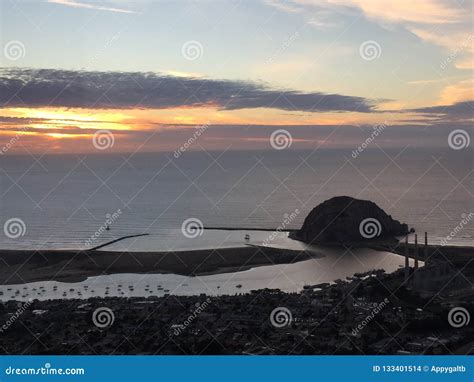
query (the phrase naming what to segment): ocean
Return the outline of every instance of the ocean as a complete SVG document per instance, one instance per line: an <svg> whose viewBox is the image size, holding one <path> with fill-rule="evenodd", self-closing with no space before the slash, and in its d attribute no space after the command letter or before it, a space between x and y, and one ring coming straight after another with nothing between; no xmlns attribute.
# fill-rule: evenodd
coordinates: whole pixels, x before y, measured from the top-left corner
<svg viewBox="0 0 474 382"><path fill-rule="evenodd" d="M221 227L276 228L284 224L286 228L299 228L309 211L320 203L334 196L345 195L374 201L389 214L420 232L428 231L430 243L438 243L453 232L450 243L457 245L474 245L474 222L461 223L473 211L473 150L386 149L370 148L354 157L351 149L319 149L315 151L280 150L266 151L186 152L176 158L172 153L156 153L124 154L0 156L0 216L4 229L1 235L1 249L51 249L84 248L91 244L98 245L124 235L149 233L153 236L157 251L222 245L222 237L192 240L181 233L181 226L188 219L198 219L204 226ZM8 231L7 222L22 221L17 232Z"/></svg>

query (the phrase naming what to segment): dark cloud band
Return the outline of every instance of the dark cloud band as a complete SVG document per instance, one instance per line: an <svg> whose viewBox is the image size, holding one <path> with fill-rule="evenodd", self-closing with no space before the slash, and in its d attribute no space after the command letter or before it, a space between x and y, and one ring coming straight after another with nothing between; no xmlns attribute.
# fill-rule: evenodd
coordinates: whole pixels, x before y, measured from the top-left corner
<svg viewBox="0 0 474 382"><path fill-rule="evenodd" d="M192 107L213 106L225 110L233 110L249 108L271 108L290 111L321 112L333 111L338 112L374 112L374 103L366 98L316 92L307 93L291 90L275 90L264 84L240 81L215 80L203 78L176 77L157 73L129 72L104 72L76 71L45 69L39 70L15 68L0 69L0 107L44 107L48 106L63 107L116 109L126 108L161 109L176 107Z"/></svg>
<svg viewBox="0 0 474 382"><path fill-rule="evenodd" d="M474 101L470 100L456 103L452 105L437 106L429 107L414 109L410 110L421 114L430 115L434 114L447 116L466 117L474 118Z"/></svg>

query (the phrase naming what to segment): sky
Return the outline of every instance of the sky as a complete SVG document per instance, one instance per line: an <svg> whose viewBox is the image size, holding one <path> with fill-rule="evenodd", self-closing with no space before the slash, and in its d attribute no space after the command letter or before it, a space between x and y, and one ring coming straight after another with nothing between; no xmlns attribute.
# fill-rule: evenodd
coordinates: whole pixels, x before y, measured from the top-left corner
<svg viewBox="0 0 474 382"><path fill-rule="evenodd" d="M125 152L175 151L184 146L190 150L235 150L272 149L274 133L283 131L291 149L357 147L383 125L376 142L381 147L405 147L408 143L415 146L444 147L451 131L460 129L472 137L474 101L473 79L474 51L473 1L439 0L317 0L163 1L9 0L0 3L0 154L34 153Z"/></svg>

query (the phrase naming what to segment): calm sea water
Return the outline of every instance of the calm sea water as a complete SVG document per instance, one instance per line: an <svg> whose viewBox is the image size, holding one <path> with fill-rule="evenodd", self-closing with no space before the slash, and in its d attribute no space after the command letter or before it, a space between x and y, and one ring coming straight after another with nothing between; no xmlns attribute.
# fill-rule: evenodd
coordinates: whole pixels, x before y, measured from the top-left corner
<svg viewBox="0 0 474 382"><path fill-rule="evenodd" d="M88 155L0 156L0 216L2 224L13 218L22 219L25 228L23 236L12 238L1 231L1 248L82 248L89 237L100 231L93 243L99 244L123 235L151 233L158 250L200 246L181 235L181 225L186 219L197 218L206 226L275 228L298 208L299 212L288 228L299 228L308 212L323 201L339 194L372 200L394 217L421 231L428 231L432 242L438 242L457 227L465 215L473 211L473 151L433 151L408 148L404 151L369 149L354 159L350 150L235 152L188 152L176 159L170 154L159 153L130 155L102 154ZM462 227L452 242L458 244L474 244L474 221ZM102 231L107 215L118 215L110 226L110 231ZM210 240L205 245L218 245Z"/></svg>
<svg viewBox="0 0 474 382"><path fill-rule="evenodd" d="M388 272L392 272L400 267L404 261L403 257L389 253L363 249L358 249L350 252L338 249L325 249L322 253L324 257L304 261L293 264L284 264L258 267L243 272L227 273L197 277L189 277L171 274L118 274L93 277L78 283L66 283L51 281L39 282L17 285L0 285L0 301L13 299L26 301L31 298L39 300L81 298L114 296L125 297L163 296L167 293L175 295L198 295L202 293L213 295L220 295L242 293L265 288L278 289L288 292L294 292L302 290L305 285L314 285L352 276L356 273L376 269L384 269Z"/></svg>

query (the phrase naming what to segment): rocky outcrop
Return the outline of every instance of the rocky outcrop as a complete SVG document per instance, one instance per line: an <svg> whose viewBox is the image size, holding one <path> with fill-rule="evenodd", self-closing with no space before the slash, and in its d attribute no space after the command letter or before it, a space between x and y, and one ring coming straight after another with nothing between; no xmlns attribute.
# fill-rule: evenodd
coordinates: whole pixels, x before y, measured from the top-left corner
<svg viewBox="0 0 474 382"><path fill-rule="evenodd" d="M348 196L338 196L330 199L322 203L313 209L306 218L301 229L292 236L297 239L307 243L322 244L349 244L379 241L386 240L394 240L394 237L404 235L409 232L407 225L395 220L373 202L369 201L356 199Z"/></svg>

